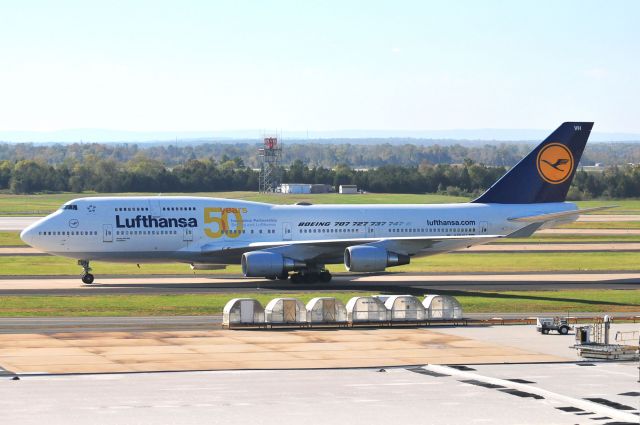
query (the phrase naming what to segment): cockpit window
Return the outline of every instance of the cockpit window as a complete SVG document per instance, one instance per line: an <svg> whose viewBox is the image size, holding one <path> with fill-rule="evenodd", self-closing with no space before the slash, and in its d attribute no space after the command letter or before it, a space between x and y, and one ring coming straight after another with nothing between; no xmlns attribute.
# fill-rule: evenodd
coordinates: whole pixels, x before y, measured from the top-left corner
<svg viewBox="0 0 640 425"><path fill-rule="evenodd" d="M78 210L77 205L71 204L67 204L69 205L63 205L62 209L65 210Z"/></svg>

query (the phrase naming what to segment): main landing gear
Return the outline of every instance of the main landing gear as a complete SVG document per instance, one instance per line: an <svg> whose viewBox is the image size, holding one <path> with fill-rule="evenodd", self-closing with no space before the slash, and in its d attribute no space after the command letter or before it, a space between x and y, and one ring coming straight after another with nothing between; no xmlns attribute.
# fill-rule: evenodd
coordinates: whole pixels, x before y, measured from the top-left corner
<svg viewBox="0 0 640 425"><path fill-rule="evenodd" d="M301 271L291 274L290 279L292 283L327 283L331 281L332 277L331 273L327 270L323 270L316 272L301 270Z"/></svg>
<svg viewBox="0 0 640 425"><path fill-rule="evenodd" d="M85 284L92 284L94 281L94 275L90 273L91 271L90 264L89 266L89 261L85 260L78 260L78 266L79 264L82 268L83 266L83 271L81 275L82 282Z"/></svg>
<svg viewBox="0 0 640 425"><path fill-rule="evenodd" d="M265 276L267 279L283 281L289 279L291 283L300 284L327 283L331 281L332 277L331 273L327 270L323 264L317 264L307 264L306 267L297 269L291 273L289 271L283 270L280 274Z"/></svg>
<svg viewBox="0 0 640 425"><path fill-rule="evenodd" d="M266 276L267 279L272 280L287 280L289 277L288 272L285 271L278 275L276 275Z"/></svg>

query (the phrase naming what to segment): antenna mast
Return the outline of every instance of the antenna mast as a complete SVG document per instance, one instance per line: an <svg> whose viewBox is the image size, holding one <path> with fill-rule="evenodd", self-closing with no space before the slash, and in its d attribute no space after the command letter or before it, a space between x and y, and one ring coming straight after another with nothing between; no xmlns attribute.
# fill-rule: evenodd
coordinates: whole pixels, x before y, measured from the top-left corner
<svg viewBox="0 0 640 425"><path fill-rule="evenodd" d="M280 172L280 165L282 157L282 146L279 144L277 136L265 136L263 139L263 146L259 150L260 163L259 184L259 193L275 193L281 179Z"/></svg>

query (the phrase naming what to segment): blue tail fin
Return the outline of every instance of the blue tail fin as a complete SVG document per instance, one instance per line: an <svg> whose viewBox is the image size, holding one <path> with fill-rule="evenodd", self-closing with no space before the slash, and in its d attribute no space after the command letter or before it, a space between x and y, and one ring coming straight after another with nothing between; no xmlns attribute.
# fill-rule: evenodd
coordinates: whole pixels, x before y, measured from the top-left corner
<svg viewBox="0 0 640 425"><path fill-rule="evenodd" d="M512 168L473 203L490 203L515 204L560 202L564 201L592 128L593 122L565 122L522 160Z"/></svg>

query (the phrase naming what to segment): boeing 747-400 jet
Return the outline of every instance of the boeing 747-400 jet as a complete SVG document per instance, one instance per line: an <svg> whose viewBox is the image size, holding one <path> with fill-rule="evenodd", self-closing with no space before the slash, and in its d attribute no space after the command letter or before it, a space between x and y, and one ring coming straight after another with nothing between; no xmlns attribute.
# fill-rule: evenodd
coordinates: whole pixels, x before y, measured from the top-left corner
<svg viewBox="0 0 640 425"><path fill-rule="evenodd" d="M567 122L562 125L477 199L467 203L427 205L276 205L228 199L180 196L116 197L85 197L66 202L60 209L25 229L20 236L28 245L52 254L76 259L83 269L82 281L88 285L94 281L89 261L99 260L130 263L179 262L190 264L195 269L212 269L240 263L244 276L274 279L290 279L294 282L330 281L332 275L324 268L328 264L343 263L349 272L375 272L410 263L412 257L448 252L506 237L526 237L539 229L574 221L580 213L575 205L564 201L593 124L589 122Z"/></svg>

